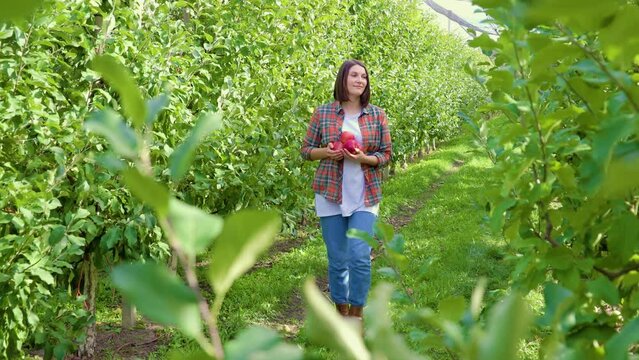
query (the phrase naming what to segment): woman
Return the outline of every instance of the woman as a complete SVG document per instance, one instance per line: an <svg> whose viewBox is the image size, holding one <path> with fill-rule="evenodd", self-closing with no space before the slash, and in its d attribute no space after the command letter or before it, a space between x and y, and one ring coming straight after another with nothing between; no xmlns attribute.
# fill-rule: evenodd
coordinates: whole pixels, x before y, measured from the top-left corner
<svg viewBox="0 0 639 360"><path fill-rule="evenodd" d="M312 115L301 150L302 157L307 160L320 160L313 182L315 197L316 212L319 217L324 241L327 249L329 286L332 300L340 314L361 319L371 282L370 246L366 242L345 236L349 229L363 230L372 235L374 223L377 217L381 198L381 167L387 164L391 157L391 140L386 116L383 110L369 103L370 95L370 86L367 69L364 64L356 60L347 60L342 64L336 78L334 90L334 102L319 106ZM353 153L332 145L348 130L362 147Z"/></svg>

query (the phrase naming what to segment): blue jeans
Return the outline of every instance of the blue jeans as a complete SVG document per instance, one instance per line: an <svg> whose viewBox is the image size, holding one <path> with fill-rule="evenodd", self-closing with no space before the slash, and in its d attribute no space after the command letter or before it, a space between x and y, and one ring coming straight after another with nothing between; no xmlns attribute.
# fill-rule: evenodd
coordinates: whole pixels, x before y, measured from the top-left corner
<svg viewBox="0 0 639 360"><path fill-rule="evenodd" d="M346 237L347 229L355 228L373 235L373 227L376 217L374 213L359 211L354 213L349 217L343 217L339 215L320 217L320 222L324 241L326 245L328 258L328 275L331 298L335 304L349 304L357 306L364 306L366 302L371 283L371 267L370 254L371 248L364 240Z"/></svg>

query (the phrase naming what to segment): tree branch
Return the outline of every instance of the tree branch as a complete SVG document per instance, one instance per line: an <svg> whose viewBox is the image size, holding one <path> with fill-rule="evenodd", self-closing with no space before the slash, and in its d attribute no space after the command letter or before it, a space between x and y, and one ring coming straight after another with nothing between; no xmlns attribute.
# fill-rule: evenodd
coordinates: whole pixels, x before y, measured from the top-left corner
<svg viewBox="0 0 639 360"><path fill-rule="evenodd" d="M436 12L441 14L447 17L447 18L465 28L468 28L478 32L486 33L486 34L498 36L499 34L495 32L488 31L468 22L450 10L443 7L432 0L424 0L424 3Z"/></svg>
<svg viewBox="0 0 639 360"><path fill-rule="evenodd" d="M639 270L639 263L632 263L619 270L615 271L604 268L598 266L594 266L594 269L608 277L611 281L631 271L635 270Z"/></svg>

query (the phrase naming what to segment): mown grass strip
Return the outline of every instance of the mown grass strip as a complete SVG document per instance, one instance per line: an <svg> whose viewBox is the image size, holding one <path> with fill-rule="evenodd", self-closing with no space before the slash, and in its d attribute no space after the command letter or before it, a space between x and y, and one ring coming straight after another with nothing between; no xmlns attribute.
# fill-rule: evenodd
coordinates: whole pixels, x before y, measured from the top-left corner
<svg viewBox="0 0 639 360"><path fill-rule="evenodd" d="M404 283L411 291L416 304L394 304L393 309L396 319L400 319L405 310L412 307L422 308L429 307L437 310L440 302L455 296L460 296L468 300L479 279L483 277L488 279L486 302L490 304L495 299L503 294L501 289L506 288L512 266L503 261L506 251L506 245L501 236L490 231L485 221L485 191L492 181L490 170L492 163L483 156L471 155L469 146L462 144L456 144L451 147L457 150L454 156L466 162L458 171L447 176L445 181L421 206L421 210L415 213L411 222L400 230L406 240L406 254L409 259L409 264L403 272ZM416 184L423 174L428 174L434 171L428 162L423 162L411 168L411 172L399 183L393 184L394 195L390 198L400 207L402 202L409 203L423 183ZM436 359L451 358L445 351L432 351L418 341L411 344L421 352L428 354ZM398 332L407 333L412 330L400 322L396 324ZM387 266L383 260L376 263L376 268ZM392 213L386 213L385 217L393 217ZM425 271L423 267L432 263Z"/></svg>

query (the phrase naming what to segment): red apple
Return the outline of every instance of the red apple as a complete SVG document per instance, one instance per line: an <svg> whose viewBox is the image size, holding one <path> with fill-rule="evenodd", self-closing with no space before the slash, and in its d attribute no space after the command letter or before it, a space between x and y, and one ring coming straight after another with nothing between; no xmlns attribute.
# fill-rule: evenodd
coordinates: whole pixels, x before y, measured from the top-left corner
<svg viewBox="0 0 639 360"><path fill-rule="evenodd" d="M329 143L331 144L331 149L335 151L342 150L343 148L343 144L341 142L337 141Z"/></svg>
<svg viewBox="0 0 639 360"><path fill-rule="evenodd" d="M342 144L346 144L347 141L356 139L355 138L355 135L352 133L348 131L343 131L340 137L340 140Z"/></svg>
<svg viewBox="0 0 639 360"><path fill-rule="evenodd" d="M361 149L361 145L354 139L350 139L344 143L344 149L345 149L352 154L356 154L356 149Z"/></svg>

